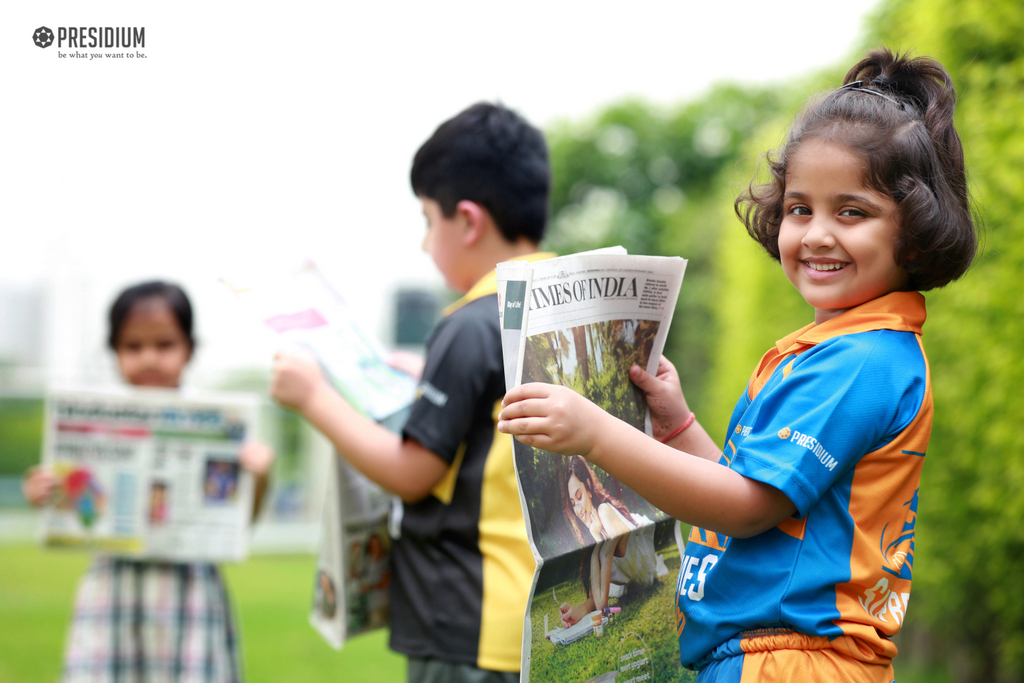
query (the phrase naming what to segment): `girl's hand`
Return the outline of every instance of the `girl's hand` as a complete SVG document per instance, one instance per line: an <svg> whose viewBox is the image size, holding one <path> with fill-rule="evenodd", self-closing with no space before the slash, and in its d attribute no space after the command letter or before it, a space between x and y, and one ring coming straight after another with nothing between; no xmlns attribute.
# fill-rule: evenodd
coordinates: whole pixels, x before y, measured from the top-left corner
<svg viewBox="0 0 1024 683"><path fill-rule="evenodd" d="M578 622L584 615L588 614L584 605L580 605L574 606L568 603L563 603L559 608L560 616L563 627L568 627Z"/></svg>
<svg viewBox="0 0 1024 683"><path fill-rule="evenodd" d="M291 351L281 351L276 353L271 384L271 396L282 406L302 412L314 394L327 384L315 359L308 354Z"/></svg>
<svg viewBox="0 0 1024 683"><path fill-rule="evenodd" d="M45 505L51 501L59 485L56 477L51 470L36 466L31 468L23 479L21 484L23 496L32 505L38 507Z"/></svg>
<svg viewBox="0 0 1024 683"><path fill-rule="evenodd" d="M244 442L239 452L239 461L241 466L255 475L255 484L251 519L255 521L262 506L269 484L269 471L275 458L275 451L264 443L255 441Z"/></svg>
<svg viewBox="0 0 1024 683"><path fill-rule="evenodd" d="M570 389L564 387L540 383L530 383L514 388L505 395L497 427L500 432L511 434L524 444L562 455L586 455L594 448L594 434L602 432L598 424L603 419L614 419L599 407Z"/></svg>
<svg viewBox="0 0 1024 683"><path fill-rule="evenodd" d="M630 368L629 375L634 384L645 392L652 422L653 437L659 440L670 434L688 418L691 413L681 389L678 373L671 362L662 357L659 362L657 375L652 375L635 364Z"/></svg>
<svg viewBox="0 0 1024 683"><path fill-rule="evenodd" d="M261 477L267 476L275 458L275 451L264 443L253 441L243 443L239 453L239 462L242 467Z"/></svg>

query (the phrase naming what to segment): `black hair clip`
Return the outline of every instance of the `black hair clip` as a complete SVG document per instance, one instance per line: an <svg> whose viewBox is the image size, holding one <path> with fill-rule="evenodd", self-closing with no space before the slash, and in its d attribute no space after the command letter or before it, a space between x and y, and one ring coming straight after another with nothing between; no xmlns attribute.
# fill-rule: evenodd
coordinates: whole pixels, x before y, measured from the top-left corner
<svg viewBox="0 0 1024 683"><path fill-rule="evenodd" d="M859 92L868 93L882 98L898 106L902 109L903 105L895 99L876 90L867 89L862 87L863 83L863 80L858 80L846 84L838 88L837 91L847 89Z"/></svg>

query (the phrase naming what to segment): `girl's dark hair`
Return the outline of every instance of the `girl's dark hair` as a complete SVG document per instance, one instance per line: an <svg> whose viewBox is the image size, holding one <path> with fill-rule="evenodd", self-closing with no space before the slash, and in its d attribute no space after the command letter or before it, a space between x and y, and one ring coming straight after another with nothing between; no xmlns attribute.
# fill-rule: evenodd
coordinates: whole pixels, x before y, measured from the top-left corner
<svg viewBox="0 0 1024 683"><path fill-rule="evenodd" d="M121 292L111 306L109 313L109 323L108 346L115 351L120 332L127 318L135 306L142 301L152 299L160 299L166 302L176 319L191 348L194 349L196 342L193 336L193 313L189 299L181 287L175 284L159 281L148 281L130 287Z"/></svg>
<svg viewBox="0 0 1024 683"><path fill-rule="evenodd" d="M590 553L584 553L580 559L580 578L585 590L585 597L590 599L592 591L592 563L594 554L600 552L600 545L594 545Z"/></svg>
<svg viewBox="0 0 1024 683"><path fill-rule="evenodd" d="M909 273L908 290L927 290L945 285L964 274L977 252L977 235L971 213L962 144L952 122L956 97L951 78L939 62L926 57L912 58L880 48L851 68L844 78L844 85L810 102L796 119L783 148L765 157L771 180L762 184L751 183L735 202L735 210L750 234L775 260L780 260L778 237L783 215L786 173L792 156L803 143L812 140L845 146L864 159L866 185L895 200L899 233L894 259Z"/></svg>
<svg viewBox="0 0 1024 683"><path fill-rule="evenodd" d="M605 503L609 503L617 510L632 524L637 524L629 511L622 502L609 493L594 474L587 461L581 456L575 455L566 458L565 479L564 491L571 477L575 476L590 494L592 505L596 508ZM572 501L566 495L565 500L565 512L575 535L582 545L587 545L591 542L587 539L593 536L590 531L577 516L574 510Z"/></svg>

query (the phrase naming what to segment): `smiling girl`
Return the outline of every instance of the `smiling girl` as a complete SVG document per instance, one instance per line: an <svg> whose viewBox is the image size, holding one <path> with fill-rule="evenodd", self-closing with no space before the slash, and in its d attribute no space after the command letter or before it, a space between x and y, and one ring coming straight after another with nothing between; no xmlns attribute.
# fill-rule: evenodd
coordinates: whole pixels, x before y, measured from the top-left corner
<svg viewBox="0 0 1024 683"><path fill-rule="evenodd" d="M966 272L978 245L970 211L962 147L953 125L955 95L950 77L938 62L877 50L850 69L842 86L810 102L798 117L783 148L768 157L769 182L749 188L735 206L750 235L781 265L785 275L813 309L814 322L775 343L756 367L732 414L724 449L720 449L692 416L673 365L662 358L657 377L632 367L631 378L649 397L655 441L569 390L542 384L523 385L507 393L498 427L529 445L557 453L582 455L674 517L693 525L677 583L677 623L682 664L699 671L698 681L893 681L894 634L901 628L910 595L919 482L932 424L931 382L921 339L926 304L919 291L944 286Z"/></svg>

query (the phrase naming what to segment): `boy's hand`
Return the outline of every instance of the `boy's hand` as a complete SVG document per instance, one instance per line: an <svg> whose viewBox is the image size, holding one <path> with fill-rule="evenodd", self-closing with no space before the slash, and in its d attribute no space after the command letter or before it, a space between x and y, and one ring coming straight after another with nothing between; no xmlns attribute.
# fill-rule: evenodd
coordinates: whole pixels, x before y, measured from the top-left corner
<svg viewBox="0 0 1024 683"><path fill-rule="evenodd" d="M421 355L406 351L399 350L390 353L386 360L387 365L412 377L417 380L421 379L426 360Z"/></svg>
<svg viewBox="0 0 1024 683"><path fill-rule="evenodd" d="M271 384L271 396L283 406L302 412L315 393L327 384L313 356L293 351L281 351L276 353Z"/></svg>
<svg viewBox="0 0 1024 683"><path fill-rule="evenodd" d="M645 392L652 423L653 438L660 439L670 434L688 418L691 413L681 389L678 373L671 362L662 357L659 362L657 375L652 375L635 364L630 368L629 375L634 384Z"/></svg>
<svg viewBox="0 0 1024 683"><path fill-rule="evenodd" d="M57 477L49 470L36 465L30 469L22 481L22 494L31 505L38 507L50 503L59 485Z"/></svg>
<svg viewBox="0 0 1024 683"><path fill-rule="evenodd" d="M244 443L239 452L239 462L242 467L261 477L267 476L275 458L275 451L262 442L250 441Z"/></svg>
<svg viewBox="0 0 1024 683"><path fill-rule="evenodd" d="M570 389L559 386L540 383L530 383L514 388L505 395L497 427L499 431L510 434L524 444L562 455L586 455L594 448L594 434L600 433L599 422L605 419L614 419L599 407Z"/></svg>

